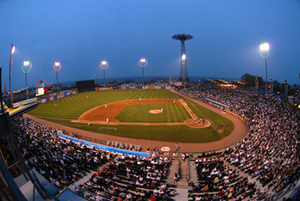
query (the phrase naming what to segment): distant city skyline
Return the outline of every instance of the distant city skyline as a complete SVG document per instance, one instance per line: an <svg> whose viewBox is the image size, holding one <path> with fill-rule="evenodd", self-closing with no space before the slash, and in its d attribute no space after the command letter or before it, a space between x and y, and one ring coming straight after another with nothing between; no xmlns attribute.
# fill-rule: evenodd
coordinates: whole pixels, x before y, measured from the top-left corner
<svg viewBox="0 0 300 201"><path fill-rule="evenodd" d="M299 74L300 70L300 1L290 0L243 1L235 0L225 2L220 0L204 1L180 1L168 0L164 1L150 0L143 1L133 0L124 1L120 0L60 1L56 0L46 1L31 0L26 2L20 1L0 1L0 43L0 66L3 70L2 75L2 82L6 82L6 89L9 90L9 56L11 44L15 45L12 67L12 89L25 88L25 77L21 67L23 59L30 59L32 63L32 68L28 75L28 86L32 86L40 79L44 79L48 82L56 83L56 73L53 68L53 63L58 59L61 63L61 69L58 74L59 82L95 79L95 73L99 80L103 78L103 72L99 65L100 61L107 60L109 65L105 72L106 79L126 77L142 77L142 70L137 61L142 57L147 58L148 64L145 68L145 77L174 76L178 77L180 72L181 51L179 42L172 39L172 35L184 33L192 35L194 39L185 42L188 73L190 77L240 78L247 73L260 76L265 80L265 63L259 52L259 46L262 41L270 43L270 54L268 58L268 82L271 77L281 83L286 79L289 85L300 84Z"/></svg>

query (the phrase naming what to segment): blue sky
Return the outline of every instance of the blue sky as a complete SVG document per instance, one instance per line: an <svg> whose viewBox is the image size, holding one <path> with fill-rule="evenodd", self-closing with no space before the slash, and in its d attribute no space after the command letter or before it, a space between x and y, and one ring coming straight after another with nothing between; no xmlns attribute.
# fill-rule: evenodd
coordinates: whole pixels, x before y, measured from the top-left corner
<svg viewBox="0 0 300 201"><path fill-rule="evenodd" d="M68 81L94 79L96 73L98 78L103 78L103 73L99 66L100 60L107 60L110 66L105 70L106 78L138 76L142 76L142 70L138 63L139 58L144 57L148 58L148 64L145 68L145 76L179 76L180 64L180 42L172 39L173 35L183 33L193 35L193 39L186 42L186 51L189 76L229 78L240 78L243 74L248 73L261 76L265 79L265 65L264 60L259 53L259 46L262 41L267 41L270 45L270 54L268 58L268 79L271 77L281 83L286 79L289 84L300 84L300 1L296 0L242 0L193 0L189 1L177 0L53 0L39 0L17 1L1 0L0 5L0 65L3 69L3 78L8 90L9 56L11 44L15 44L16 49L12 66L12 89L25 88L25 76L21 69L22 61L29 58L32 62L32 69L28 74L28 86L34 85L37 80L44 79L48 82L56 82L56 76L53 66L54 60L59 60L62 66L59 76L59 82Z"/></svg>

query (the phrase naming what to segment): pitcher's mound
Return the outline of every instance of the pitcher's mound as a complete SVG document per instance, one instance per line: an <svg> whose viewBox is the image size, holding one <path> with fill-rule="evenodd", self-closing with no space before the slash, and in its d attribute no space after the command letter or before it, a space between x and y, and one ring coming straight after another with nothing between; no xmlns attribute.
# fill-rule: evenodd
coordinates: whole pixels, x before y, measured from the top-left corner
<svg viewBox="0 0 300 201"><path fill-rule="evenodd" d="M163 112L159 109L153 109L155 110L150 110L149 113L154 114L158 114Z"/></svg>

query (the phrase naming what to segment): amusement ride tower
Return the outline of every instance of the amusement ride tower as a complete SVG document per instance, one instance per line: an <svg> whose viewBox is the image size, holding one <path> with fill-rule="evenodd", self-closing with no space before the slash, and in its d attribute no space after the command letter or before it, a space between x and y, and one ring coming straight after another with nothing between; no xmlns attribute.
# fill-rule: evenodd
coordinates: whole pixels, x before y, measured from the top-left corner
<svg viewBox="0 0 300 201"><path fill-rule="evenodd" d="M185 50L185 41L193 38L194 37L188 34L176 34L178 35L173 35L172 38L176 40L180 40L181 42L181 63L180 70L179 81L182 82L189 82L188 72L187 67L186 57Z"/></svg>

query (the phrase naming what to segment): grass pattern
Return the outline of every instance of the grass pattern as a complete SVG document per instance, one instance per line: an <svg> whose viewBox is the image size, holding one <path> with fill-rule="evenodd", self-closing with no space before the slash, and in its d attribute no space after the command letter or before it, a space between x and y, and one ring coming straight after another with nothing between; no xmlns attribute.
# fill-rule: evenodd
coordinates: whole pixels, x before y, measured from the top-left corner
<svg viewBox="0 0 300 201"><path fill-rule="evenodd" d="M150 123L176 123L183 122L190 117L188 113L182 105L168 104L137 104L135 105L129 105L124 108L116 117L120 122L129 122ZM156 109L160 109L163 108L163 113L153 114L149 113L150 110Z"/></svg>
<svg viewBox="0 0 300 201"><path fill-rule="evenodd" d="M168 126L134 126L122 125L114 126L106 125L109 127L117 128L117 130L112 129L100 130L101 125L91 125L89 128L86 124L74 123L70 122L71 120L78 119L80 115L88 110L98 106L114 102L128 100L161 98L164 99L177 99L178 95L177 96L169 90L161 90L151 89L149 90L123 90L101 91L90 92L78 94L59 99L40 105L35 109L29 112L29 114L52 122L80 129L117 136L140 139L164 141L203 143L219 140L230 134L234 126L231 121L205 108L186 99L184 99L194 113L199 117L207 119L211 122L211 126L203 129L195 129L184 125ZM117 117L121 121L160 122L164 123L181 122L190 117L183 106L170 104L162 105L158 103L153 105L131 105L120 113ZM151 109L158 109L164 107L164 113L156 115L150 114L144 115ZM223 133L212 133L221 125L229 125Z"/></svg>

